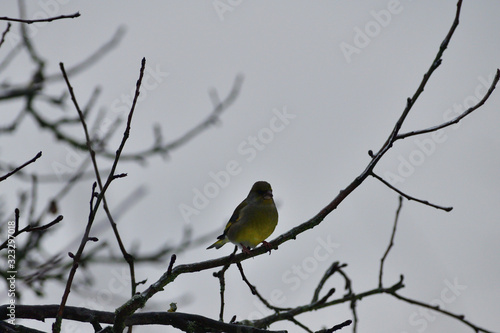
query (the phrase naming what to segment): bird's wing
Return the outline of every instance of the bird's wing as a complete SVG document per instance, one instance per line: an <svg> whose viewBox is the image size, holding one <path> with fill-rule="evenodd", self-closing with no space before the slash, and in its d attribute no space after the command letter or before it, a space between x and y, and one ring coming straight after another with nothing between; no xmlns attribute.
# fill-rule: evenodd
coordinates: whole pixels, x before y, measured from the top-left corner
<svg viewBox="0 0 500 333"><path fill-rule="evenodd" d="M236 208L228 222L226 226L222 235L218 237L220 239L225 237L227 233L227 232L231 227L233 225L239 221L241 217L241 214L244 209L247 205L247 201L245 200L239 204Z"/></svg>

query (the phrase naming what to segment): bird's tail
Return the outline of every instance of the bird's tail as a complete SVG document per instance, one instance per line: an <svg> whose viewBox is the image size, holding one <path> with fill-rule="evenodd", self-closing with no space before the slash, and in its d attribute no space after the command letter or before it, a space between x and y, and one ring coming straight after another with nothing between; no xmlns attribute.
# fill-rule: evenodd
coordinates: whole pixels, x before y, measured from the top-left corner
<svg viewBox="0 0 500 333"><path fill-rule="evenodd" d="M206 248L209 249L214 248L218 249L220 248L228 242L228 240L225 236L224 238L218 240L214 243L208 247Z"/></svg>

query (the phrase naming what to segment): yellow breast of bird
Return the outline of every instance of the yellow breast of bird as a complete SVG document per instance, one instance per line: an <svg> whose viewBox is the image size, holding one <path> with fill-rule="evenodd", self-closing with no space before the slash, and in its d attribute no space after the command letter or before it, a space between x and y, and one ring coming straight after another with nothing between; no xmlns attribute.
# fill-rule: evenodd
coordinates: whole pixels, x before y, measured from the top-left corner
<svg viewBox="0 0 500 333"><path fill-rule="evenodd" d="M274 204L273 203L264 205L258 209L254 209L243 212L242 218L235 223L228 231L227 236L230 241L235 244L242 244L245 246L252 248L258 245L273 233L278 221L278 213Z"/></svg>

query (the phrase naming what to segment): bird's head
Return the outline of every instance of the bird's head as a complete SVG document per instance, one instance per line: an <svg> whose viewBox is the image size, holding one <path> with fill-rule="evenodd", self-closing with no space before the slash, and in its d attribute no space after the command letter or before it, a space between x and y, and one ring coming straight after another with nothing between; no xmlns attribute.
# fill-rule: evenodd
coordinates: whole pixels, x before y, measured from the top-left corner
<svg viewBox="0 0 500 333"><path fill-rule="evenodd" d="M264 181L258 181L253 185L251 190L249 194L249 198L257 200L272 200L273 197L271 185L268 182Z"/></svg>

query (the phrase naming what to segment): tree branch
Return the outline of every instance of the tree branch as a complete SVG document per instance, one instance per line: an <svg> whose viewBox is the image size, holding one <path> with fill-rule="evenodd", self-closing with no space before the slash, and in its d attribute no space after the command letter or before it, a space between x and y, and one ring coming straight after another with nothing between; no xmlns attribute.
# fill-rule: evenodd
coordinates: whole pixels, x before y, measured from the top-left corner
<svg viewBox="0 0 500 333"><path fill-rule="evenodd" d="M334 273L340 271L338 270L347 266L347 264L344 264L340 265L338 261L332 263L330 267L326 270L322 278L318 284L316 288L312 298L311 303L313 303L317 301L319 297L319 293L320 293L323 287L326 282Z"/></svg>
<svg viewBox="0 0 500 333"><path fill-rule="evenodd" d="M239 270L241 276L243 280L247 285L250 289L252 295L256 295L263 304L270 309L276 311L287 311L292 309L290 308L283 308L274 306L269 303L257 290L255 286L251 284L247 278L244 273L243 268L240 262L237 262L236 264Z"/></svg>
<svg viewBox="0 0 500 333"><path fill-rule="evenodd" d="M350 325L352 322L352 320L347 320L339 324L332 327L333 328L317 331L314 333L331 333L339 330Z"/></svg>
<svg viewBox="0 0 500 333"><path fill-rule="evenodd" d="M187 332L205 332L210 331L240 333L246 332L253 333L286 333L286 331L272 331L234 323L231 324L222 322L198 315L176 312L147 312L135 314L127 318L125 322L126 326L145 325L169 325ZM113 312L90 310L86 308L68 306L64 308L63 319L90 323L93 322L98 322L102 324L113 324L115 316ZM16 319L28 318L43 321L57 316L59 305L16 305ZM0 308L0 320L8 319L8 305L2 305Z"/></svg>
<svg viewBox="0 0 500 333"><path fill-rule="evenodd" d="M11 27L11 23L10 22L8 23L6 28L2 34L0 41L0 47L2 46L5 41L5 37L8 32L9 32Z"/></svg>
<svg viewBox="0 0 500 333"><path fill-rule="evenodd" d="M436 306L431 305L415 300L399 295L395 290L387 293L407 303L416 305L433 310L440 313L453 318L472 328L476 332L494 333L493 331L487 330L476 325L465 319L465 315L459 315L455 314L443 309L436 305Z"/></svg>
<svg viewBox="0 0 500 333"><path fill-rule="evenodd" d="M126 142L130 134L131 123L136 104L139 94L139 89L144 75L145 63L145 57L142 60L139 78L136 84L136 90L134 98L128 117L127 123L122 140L116 152L115 158L107 179L104 185L102 183L95 158L95 153L92 148L90 137L82 112L78 104L71 85L64 69L64 65L60 63L61 70L65 79L67 86L76 109L81 119L85 134L88 148L90 153L97 179L99 183L100 192L94 205L91 205L90 212L86 228L79 247L76 253L72 258L73 262L69 275L56 320L53 326L53 333L60 332L63 311L69 294L73 279L77 269L79 260L89 239L90 231L96 214L101 202L105 200L104 196L111 183L115 178L115 171L122 152ZM132 289L136 288L133 266L133 260L128 261L131 271L131 277L133 284Z"/></svg>
<svg viewBox="0 0 500 333"><path fill-rule="evenodd" d="M402 276L400 281L388 288L377 288L360 293L357 294L353 293L348 294L341 298L326 302L317 301L317 302L295 307L295 308L289 311L272 314L261 319L253 321L254 327L267 327L271 324L278 321L286 320L300 314L332 306L338 304L355 302L369 296L378 294L387 293L398 290L404 287Z"/></svg>
<svg viewBox="0 0 500 333"><path fill-rule="evenodd" d="M461 120L480 107L487 101L492 93L495 89L498 82L500 78L500 69L497 69L493 80L487 92L479 102L475 105L464 111L463 113L451 120L442 124L425 129L413 131L397 135L396 140L403 139L412 136L419 135L431 132L434 132L441 129L457 123Z"/></svg>
<svg viewBox="0 0 500 333"><path fill-rule="evenodd" d="M454 208L452 207L445 207L430 203L429 201L416 198L406 194L393 186L386 181L382 178L373 172L370 175L377 179L385 185L410 201L412 200L437 209L443 210L447 212L449 212Z"/></svg>
<svg viewBox="0 0 500 333"><path fill-rule="evenodd" d="M7 247L8 242L9 238L14 238L23 233L24 232L43 231L49 228L58 223L63 219L63 215L60 215L55 219L51 222L45 225L39 226L28 225L19 231L18 228L19 210L16 209L16 231L11 235L9 235L9 237L5 242L0 245L0 250L1 250Z"/></svg>
<svg viewBox="0 0 500 333"><path fill-rule="evenodd" d="M222 267L220 271L212 273L214 277L218 278L220 287L220 306L219 317L219 321L224 322L224 318L223 320L224 315L225 299L224 297L225 293L225 273L229 267L231 263L229 261L227 264ZM234 256L237 250L237 249L236 245L235 248L232 254ZM171 268L170 271L171 273Z"/></svg>
<svg viewBox="0 0 500 333"><path fill-rule="evenodd" d="M7 21L24 23L29 24L40 22L51 22L56 20L72 18L76 18L80 16L80 12L76 12L76 13L68 15L63 15L41 19L32 19L34 20L27 19L23 19L4 17L0 17L0 20Z"/></svg>
<svg viewBox="0 0 500 333"><path fill-rule="evenodd" d="M400 212L402 208L403 203L403 199L400 195L399 198L399 202L398 207L397 209L392 232L389 244L382 258L381 259L379 274L379 288L382 288L383 284L383 268L385 260L394 243L394 241L397 225L399 218Z"/></svg>
<svg viewBox="0 0 500 333"><path fill-rule="evenodd" d="M39 158L42 156L42 152L40 151L35 157L28 161L23 164L5 175L0 177L0 182L6 179L17 172L25 167L30 164L34 162Z"/></svg>
<svg viewBox="0 0 500 333"><path fill-rule="evenodd" d="M407 105L395 125L393 130L386 141L375 155L373 155L371 160L363 172L357 177L345 188L325 207L311 219L299 225L269 242L270 246L274 248L285 242L296 238L300 233L313 228L322 222L325 217L338 207L341 202L360 185L368 176L372 174L374 168L385 154L392 146L405 119L418 98L423 91L430 77L441 63L441 58L458 24L462 0L458 0L457 9L453 23L447 35L442 43L434 60L431 66L423 78L412 98L408 98ZM227 264L229 262L233 263L240 262L249 258L264 254L267 250L265 247L261 246L252 250L249 254L241 253L231 258L227 257L196 263L184 265L180 265L173 269L171 274L167 275L165 274L143 292L135 296L123 305L117 309L117 317L126 317L130 315L140 308L144 306L148 299L158 292L164 289L162 288L172 282L179 274L190 273L217 267ZM116 327L116 332L120 332L120 327Z"/></svg>

